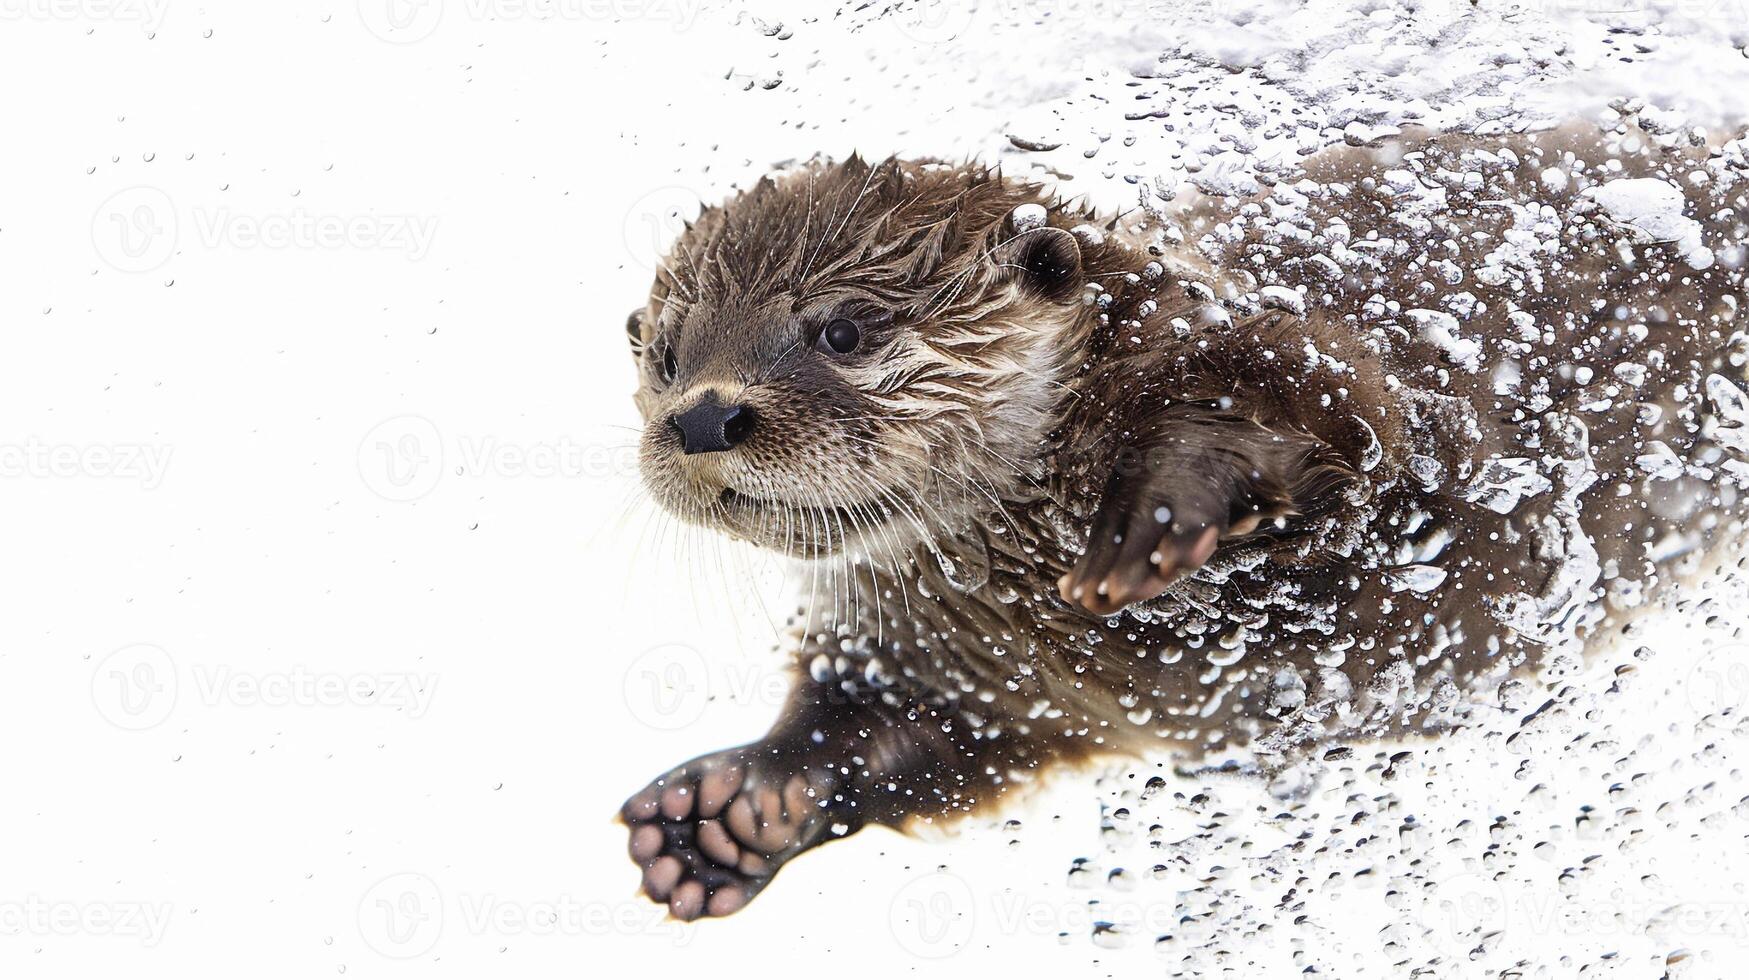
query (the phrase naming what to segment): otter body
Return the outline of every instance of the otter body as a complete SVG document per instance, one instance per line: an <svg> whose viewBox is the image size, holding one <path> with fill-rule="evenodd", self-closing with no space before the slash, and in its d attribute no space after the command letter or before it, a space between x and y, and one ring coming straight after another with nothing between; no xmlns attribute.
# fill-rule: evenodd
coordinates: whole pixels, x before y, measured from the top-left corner
<svg viewBox="0 0 1749 980"><path fill-rule="evenodd" d="M864 826L965 813L1047 765L1117 752L1198 754L1229 747L1277 760L1331 737L1440 725L1468 694L1537 664L1549 650L1607 635L1720 545L1740 542L1749 463L1742 303L1749 182L1741 146L1667 145L1637 130L1568 129L1507 139L1425 135L1312 159L1304 181L1243 200L1200 201L1164 222L1102 222L1033 184L976 167L904 162L815 164L764 182L689 226L630 330L642 369L643 474L660 502L680 516L799 558L811 589L797 628L795 689L766 739L690 761L633 797L623 811L647 892L683 918L737 911L796 853Z"/></svg>

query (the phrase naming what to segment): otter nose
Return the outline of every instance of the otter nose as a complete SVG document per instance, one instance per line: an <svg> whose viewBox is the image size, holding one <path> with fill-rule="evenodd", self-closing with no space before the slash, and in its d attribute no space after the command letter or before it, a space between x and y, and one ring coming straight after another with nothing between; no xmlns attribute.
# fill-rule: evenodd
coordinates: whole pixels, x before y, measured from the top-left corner
<svg viewBox="0 0 1749 980"><path fill-rule="evenodd" d="M684 412L670 417L669 422L680 436L683 452L688 455L700 453L726 451L745 441L753 430L754 416L751 409L743 406L725 406L718 404L714 395L708 395L703 401Z"/></svg>

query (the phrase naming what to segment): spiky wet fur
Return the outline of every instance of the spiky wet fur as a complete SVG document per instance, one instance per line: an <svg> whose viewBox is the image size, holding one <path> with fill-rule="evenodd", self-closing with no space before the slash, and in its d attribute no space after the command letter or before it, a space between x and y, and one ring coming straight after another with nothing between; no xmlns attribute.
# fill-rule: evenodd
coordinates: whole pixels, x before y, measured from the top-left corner
<svg viewBox="0 0 1749 980"><path fill-rule="evenodd" d="M864 812L887 822L964 810L990 799L1030 768L1107 752L1198 751L1241 743L1275 754L1340 733L1438 721L1468 690L1535 661L1564 637L1604 636L1707 549L1668 553L1671 535L1740 542L1741 496L1727 480L1650 481L1634 462L1651 439L1703 470L1721 457L1692 396L1716 373L1738 382L1745 182L1686 180L1691 170L1742 168L1697 148L1581 127L1503 140L1417 135L1380 150L1340 151L1310 163L1327 188L1278 221L1280 194L1202 204L1173 217L1185 246L1146 221L1103 222L1038 185L978 166L895 161L804 164L704 213L674 247L637 329L645 483L674 514L816 564L834 564L855 588L805 608L797 627L797 695L772 737L820 732L847 718L864 732L837 749L906 797ZM1209 400L1231 405L1264 428L1315 438L1336 478L1307 492L1342 495L1308 520L1231 543L1159 599L1101 618L1063 601L1053 585L1080 555L1110 467L1140 410ZM1580 189L1537 185L1543 168L1614 156L1627 176L1674 176L1721 261L1697 271L1665 245L1621 247L1625 234L1586 211ZM1484 283L1475 276L1516 219L1489 197L1518 190L1561 218L1569 255L1563 281ZM1019 236L1009 216L1022 204L1043 205L1051 228L1075 230L1083 289L1043 296L1004 258ZM681 458L662 420L708 391L755 406L764 436L731 454ZM894 323L865 358L840 363L810 350L803 325L846 303L891 309ZM1445 212L1434 220L1394 184L1407 159L1461 175L1468 161L1490 173L1486 189L1445 188ZM1548 488L1503 514L1477 485L1496 457L1531 458ZM1405 312L1456 304L1485 361L1472 373ZM1447 579L1430 593L1403 587L1400 568L1431 548ZM1303 288L1304 314L1269 307L1259 289L1279 283ZM779 503L749 514L721 501L723 486ZM1624 392L1616 369L1641 365L1645 378ZM1610 578L1562 579L1591 560ZM1336 249L1351 257L1333 275L1319 259ZM671 344L679 371L667 382L660 369ZM1498 369L1511 360L1523 378L1506 385Z"/></svg>
<svg viewBox="0 0 1749 980"><path fill-rule="evenodd" d="M775 431L793 426L798 437L767 440L733 460L709 461L713 476L804 505L843 507L854 520L842 526L816 512L793 513L787 525L751 528L730 518L730 531L806 558L839 551L851 539L895 558L911 545L980 518L976 512L1042 478L1036 449L1056 420L1062 385L1084 325L1078 304L1047 312L1029 300L989 257L1004 241L1001 223L1019 202L1051 203L1044 189L977 170L887 162L873 167L854 158L839 166L817 166L759 184L726 208L708 210L685 235L657 279L648 314L653 345L678 336L679 375L668 385L655 373L661 358L646 356L640 406L649 418L712 389L752 404ZM900 326L859 357L826 367L795 333L794 321L847 304L890 309ZM696 476L679 468L660 432L645 440L642 461L647 481L662 502L707 525L730 516L676 489Z"/></svg>

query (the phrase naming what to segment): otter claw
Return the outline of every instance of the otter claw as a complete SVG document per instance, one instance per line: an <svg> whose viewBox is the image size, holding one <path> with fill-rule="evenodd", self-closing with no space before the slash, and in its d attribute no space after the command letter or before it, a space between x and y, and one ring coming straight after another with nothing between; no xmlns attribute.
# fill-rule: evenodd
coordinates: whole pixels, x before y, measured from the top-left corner
<svg viewBox="0 0 1749 980"><path fill-rule="evenodd" d="M1064 599L1097 615L1112 615L1131 604L1154 598L1165 592L1181 575L1194 570L1207 562L1217 548L1220 540L1220 528L1211 525L1190 534L1168 534L1159 538L1149 552L1142 554L1135 547L1110 549L1114 554L1091 547L1073 569L1058 580L1059 591Z"/></svg>

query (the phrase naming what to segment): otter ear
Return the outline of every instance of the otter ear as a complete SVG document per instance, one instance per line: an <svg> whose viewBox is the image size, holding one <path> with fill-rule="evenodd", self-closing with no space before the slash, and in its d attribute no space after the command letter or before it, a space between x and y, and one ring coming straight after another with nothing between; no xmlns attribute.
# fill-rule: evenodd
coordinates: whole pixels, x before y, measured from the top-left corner
<svg viewBox="0 0 1749 980"><path fill-rule="evenodd" d="M1003 273L1016 278L1025 290L1047 300L1065 302L1077 295L1081 286L1081 258L1078 240L1070 232L1044 224L1042 215L1023 214L1024 207L1006 221L1003 230L1005 241L993 251L993 258Z"/></svg>
<svg viewBox="0 0 1749 980"><path fill-rule="evenodd" d="M634 358L640 357L644 346L643 334L644 310L640 309L632 312L628 317L626 323L626 328Z"/></svg>

